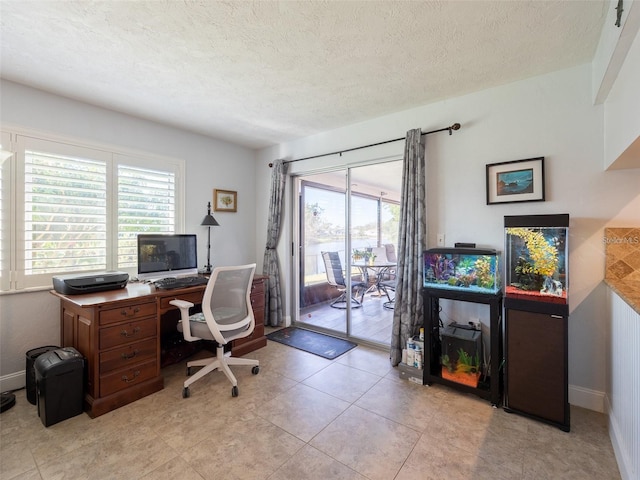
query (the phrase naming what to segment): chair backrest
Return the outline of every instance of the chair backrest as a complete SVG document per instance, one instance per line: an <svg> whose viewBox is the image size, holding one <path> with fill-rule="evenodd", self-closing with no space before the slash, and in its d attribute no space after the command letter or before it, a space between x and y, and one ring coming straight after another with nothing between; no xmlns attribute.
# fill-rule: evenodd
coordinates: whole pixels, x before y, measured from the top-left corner
<svg viewBox="0 0 640 480"><path fill-rule="evenodd" d="M343 273L342 264L338 252L322 252L322 257L325 265L325 269L327 277L328 283L334 286L345 286L346 284Z"/></svg>
<svg viewBox="0 0 640 480"><path fill-rule="evenodd" d="M250 298L251 288L256 267L256 263L240 266L218 267L214 268L204 293L202 304L202 310L208 326L217 342L221 344L225 344L236 336L249 330L253 330L255 326L255 321Z"/></svg>
<svg viewBox="0 0 640 480"><path fill-rule="evenodd" d="M374 263L379 263L383 264L388 262L386 251L385 247L373 247L371 250L371 254L375 256Z"/></svg>
<svg viewBox="0 0 640 480"><path fill-rule="evenodd" d="M385 244L384 247L386 251L386 257L389 262L393 263L397 263L397 257L394 244Z"/></svg>

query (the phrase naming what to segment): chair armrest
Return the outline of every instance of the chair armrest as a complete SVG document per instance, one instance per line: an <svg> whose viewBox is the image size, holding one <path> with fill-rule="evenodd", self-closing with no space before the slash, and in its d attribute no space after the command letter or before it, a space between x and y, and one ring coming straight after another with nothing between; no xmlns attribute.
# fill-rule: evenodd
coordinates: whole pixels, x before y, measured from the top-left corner
<svg viewBox="0 0 640 480"><path fill-rule="evenodd" d="M181 319L183 334L185 340L190 342L200 340L200 338L192 336L190 329L189 309L195 305L193 303L185 300L174 299L168 303L179 308L181 313Z"/></svg>
<svg viewBox="0 0 640 480"><path fill-rule="evenodd" d="M195 305L191 302L183 300L175 299L169 302L170 304L175 306L179 308L180 310L185 309L189 310L188 309L194 306Z"/></svg>

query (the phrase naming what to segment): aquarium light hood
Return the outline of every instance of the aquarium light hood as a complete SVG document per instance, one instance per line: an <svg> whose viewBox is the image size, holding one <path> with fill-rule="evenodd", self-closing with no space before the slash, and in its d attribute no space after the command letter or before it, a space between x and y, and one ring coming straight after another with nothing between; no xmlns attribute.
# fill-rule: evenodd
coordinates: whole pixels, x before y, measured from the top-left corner
<svg viewBox="0 0 640 480"><path fill-rule="evenodd" d="M544 215L532 215L510 216L504 216L504 227L569 227L569 214L550 214Z"/></svg>
<svg viewBox="0 0 640 480"><path fill-rule="evenodd" d="M434 254L464 254L481 256L484 255L496 255L497 251L494 249L470 248L453 247L440 247L438 248L433 248L426 250L427 253Z"/></svg>

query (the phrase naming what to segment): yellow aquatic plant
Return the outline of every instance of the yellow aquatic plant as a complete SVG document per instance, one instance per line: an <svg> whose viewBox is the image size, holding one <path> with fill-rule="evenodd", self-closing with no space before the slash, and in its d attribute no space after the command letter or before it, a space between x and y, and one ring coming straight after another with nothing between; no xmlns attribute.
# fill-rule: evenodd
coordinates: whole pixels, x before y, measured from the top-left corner
<svg viewBox="0 0 640 480"><path fill-rule="evenodd" d="M491 268L491 262L490 258L486 256L481 256L483 257L479 257L475 263L475 267L477 278L477 285L482 288L490 289L494 286L494 282L492 273Z"/></svg>
<svg viewBox="0 0 640 480"><path fill-rule="evenodd" d="M508 234L516 236L521 238L525 241L530 257L533 262L533 269L534 273L545 276L552 276L558 267L558 256L557 249L548 243L541 232L519 227L506 228Z"/></svg>

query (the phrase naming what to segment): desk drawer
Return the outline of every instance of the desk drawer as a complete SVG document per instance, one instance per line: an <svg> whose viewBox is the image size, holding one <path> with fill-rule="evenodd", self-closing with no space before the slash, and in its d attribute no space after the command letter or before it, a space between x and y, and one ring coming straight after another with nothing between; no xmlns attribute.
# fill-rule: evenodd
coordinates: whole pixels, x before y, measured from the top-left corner
<svg viewBox="0 0 640 480"><path fill-rule="evenodd" d="M126 323L111 327L102 328L99 333L99 341L100 349L102 350L117 346L122 345L150 337L156 337L157 333L157 322L155 317Z"/></svg>
<svg viewBox="0 0 640 480"><path fill-rule="evenodd" d="M145 360L156 359L157 349L157 337L153 337L136 343L123 346L100 354L100 373L105 374L114 370L127 367Z"/></svg>
<svg viewBox="0 0 640 480"><path fill-rule="evenodd" d="M264 336L264 325L256 325L253 332L250 336L239 339L233 341L233 346L235 347L251 341Z"/></svg>
<svg viewBox="0 0 640 480"><path fill-rule="evenodd" d="M265 303L265 298L264 293L260 293L262 294L251 294L250 297L251 304L253 309L255 310L260 309L264 309Z"/></svg>
<svg viewBox="0 0 640 480"><path fill-rule="evenodd" d="M256 328L260 325L264 326L265 311L263 307L262 307L258 309L254 308L253 312L256 326Z"/></svg>
<svg viewBox="0 0 640 480"><path fill-rule="evenodd" d="M102 326L118 322L151 316L156 314L156 305L154 301L149 303L145 303L126 306L101 311L99 314L99 325Z"/></svg>
<svg viewBox="0 0 640 480"><path fill-rule="evenodd" d="M255 281L254 279L251 290L251 295L255 295L253 294L260 295L264 295L265 289L265 281Z"/></svg>
<svg viewBox="0 0 640 480"><path fill-rule="evenodd" d="M173 296L164 297L160 299L160 308L163 309L178 308L168 303L171 301L177 299L188 301L196 305L201 304L204 292L204 290L201 291L181 294L177 294Z"/></svg>
<svg viewBox="0 0 640 480"><path fill-rule="evenodd" d="M100 396L103 397L120 391L157 376L157 362L154 360L140 364L136 366L123 370L118 371L107 375L101 376L100 387Z"/></svg>

